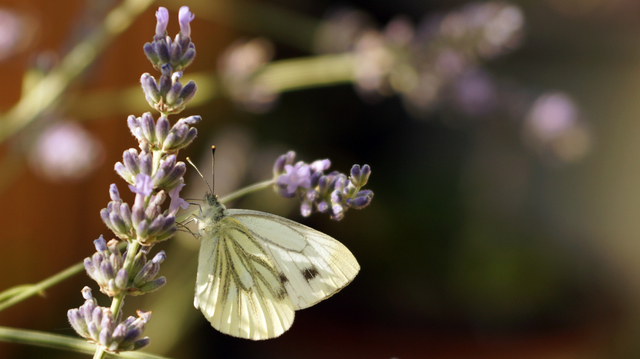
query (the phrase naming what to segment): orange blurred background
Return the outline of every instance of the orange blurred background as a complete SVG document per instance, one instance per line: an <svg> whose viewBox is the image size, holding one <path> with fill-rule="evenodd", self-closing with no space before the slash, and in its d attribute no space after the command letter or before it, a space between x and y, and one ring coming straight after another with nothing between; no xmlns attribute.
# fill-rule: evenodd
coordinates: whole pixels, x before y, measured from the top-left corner
<svg viewBox="0 0 640 359"><path fill-rule="evenodd" d="M500 90L501 100L517 105L503 94L520 93L533 104L544 95L563 93L575 103L590 137L576 150L570 141L559 145L581 155L562 157L536 142L528 125L532 110L514 118L506 111L473 116L460 110L456 102L442 100L418 117L395 95L371 101L346 84L283 93L269 112L252 114L225 97L198 103L180 115L202 115L198 140L180 156L195 158L208 177L209 145L217 145L216 190L220 195L270 177L273 159L289 150L296 150L299 160L332 159L332 169L347 173L351 165L368 163L373 168L368 187L376 193L371 206L361 211L352 210L338 223L321 214L301 218L296 200L281 199L269 190L246 198L232 206L265 210L295 219L336 237L352 251L363 267L354 282L330 300L297 313L295 325L280 338L258 343L232 338L216 332L191 304L198 242L189 235L157 245L168 257L161 270L169 282L158 292L126 301L125 316L139 309L155 311L146 331L152 341L146 352L178 358L619 358L640 356L640 266L636 259L640 254L640 162L637 158L640 129L638 43L640 8L633 0L550 0L534 2L512 1L527 19L521 44L513 52L477 64L501 86L518 91ZM337 4L331 1L262 1L254 14L224 13L227 2L193 1L155 3L110 45L79 81L74 82L55 111L0 145L0 214L0 291L22 284L38 282L94 253L92 241L100 235L110 236L98 213L109 202L108 186L115 182L123 194L125 185L112 168L126 149L137 146L126 125L127 114L142 115L111 103L88 110L81 103L93 94L135 88L143 72L155 74L141 47L153 38L157 5L167 6L171 13L169 34L177 32L177 7L187 4L195 14L191 35L199 54L184 75L216 72L218 58L233 41L260 36L273 39L276 60L309 56L308 51L281 40L288 35L268 21L272 7L302 22L317 21ZM25 73L38 63L54 63L118 1L84 1L2 0L0 10L11 11L25 22L24 45L0 60L0 114L20 100ZM42 125L60 118L76 121L100 143L101 161L87 177L53 182L28 164L28 154ZM102 306L109 303L84 272L0 313L0 325L75 336L66 318L66 310L82 305L81 288L89 284ZM353 1L342 3L363 10L382 27L400 13L415 23L428 14L454 12L469 1ZM0 358L85 357L74 353L0 342ZM188 198L201 199L206 187L190 168L186 177ZM199 15L214 9L222 21Z"/></svg>

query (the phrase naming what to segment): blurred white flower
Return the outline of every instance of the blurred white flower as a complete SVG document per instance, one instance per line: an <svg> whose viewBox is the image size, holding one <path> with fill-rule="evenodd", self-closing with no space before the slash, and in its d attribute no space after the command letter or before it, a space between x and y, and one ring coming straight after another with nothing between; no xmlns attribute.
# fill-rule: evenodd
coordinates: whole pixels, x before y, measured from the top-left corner
<svg viewBox="0 0 640 359"><path fill-rule="evenodd" d="M36 173L49 180L58 182L68 180L77 180L86 176L102 163L104 151L102 144L87 131L75 122L61 121L53 124L41 134L31 149L29 155L29 165Z"/></svg>

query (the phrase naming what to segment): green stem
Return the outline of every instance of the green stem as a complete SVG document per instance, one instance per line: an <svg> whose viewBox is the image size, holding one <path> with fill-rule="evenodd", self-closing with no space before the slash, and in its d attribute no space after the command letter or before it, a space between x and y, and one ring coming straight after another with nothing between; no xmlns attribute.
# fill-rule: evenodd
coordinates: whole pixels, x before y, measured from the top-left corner
<svg viewBox="0 0 640 359"><path fill-rule="evenodd" d="M1 311L34 295L44 292L48 288L67 279L76 274L81 272L84 268L83 262L80 262L36 284L28 286L27 288L12 296L8 299L0 303L0 311ZM7 290L12 292L12 289ZM6 291L2 293L8 292Z"/></svg>
<svg viewBox="0 0 640 359"><path fill-rule="evenodd" d="M36 84L29 93L22 97L19 102L3 115L0 121L0 143L16 133L38 118L42 113L52 107L61 96L73 80L79 77L83 72L98 56L106 47L111 40L128 28L135 18L141 14L154 0L124 0L120 5L114 9L106 16L105 21L83 40L79 43L61 60L60 64L53 69Z"/></svg>
<svg viewBox="0 0 640 359"><path fill-rule="evenodd" d="M230 202L248 194L253 192L267 188L275 183L274 179L269 180L261 182L241 189L237 191L223 197L219 199L219 202L224 203Z"/></svg>
<svg viewBox="0 0 640 359"><path fill-rule="evenodd" d="M304 89L333 86L352 83L354 79L354 57L349 53L296 58L276 61L266 64L262 70L254 76L254 81L277 93L282 93ZM68 106L70 115L87 120L96 119L124 113L136 113L146 111L149 107L148 102L136 95L139 91L139 84L126 89L98 91L77 97ZM225 94L215 74L207 72L184 75L183 81L194 80L198 85L197 96L186 106L191 107L202 105Z"/></svg>
<svg viewBox="0 0 640 359"><path fill-rule="evenodd" d="M354 56L350 53L343 54L334 54L290 59L275 61L268 64L259 72L255 75L254 82L268 88L277 93L282 93L310 88L331 86L352 83L354 80Z"/></svg>
<svg viewBox="0 0 640 359"><path fill-rule="evenodd" d="M0 327L0 341L30 345L70 351L87 354L90 354L94 352L95 345L84 340L61 335L52 334L36 331L5 327ZM118 356L109 354L110 357L116 357L140 359L166 359L165 357L139 352L122 352Z"/></svg>
<svg viewBox="0 0 640 359"><path fill-rule="evenodd" d="M34 295L42 293L48 288L65 280L83 271L84 269L84 262L80 262L36 284L32 285L29 284L16 286L8 289L0 293L0 311L1 311L22 301ZM118 247L122 250L127 243L122 242Z"/></svg>

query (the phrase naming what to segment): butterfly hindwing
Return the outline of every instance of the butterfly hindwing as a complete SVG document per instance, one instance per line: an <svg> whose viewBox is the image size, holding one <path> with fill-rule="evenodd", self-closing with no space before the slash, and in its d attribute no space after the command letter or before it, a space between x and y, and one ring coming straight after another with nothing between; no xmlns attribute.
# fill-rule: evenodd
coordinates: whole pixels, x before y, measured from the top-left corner
<svg viewBox="0 0 640 359"><path fill-rule="evenodd" d="M328 235L294 221L275 215L258 211L231 209L227 210L228 216L237 220L248 229L252 237L258 241L279 272L280 278L296 310L303 309L329 297L351 282L360 268L355 258L345 246Z"/></svg>
<svg viewBox="0 0 640 359"><path fill-rule="evenodd" d="M202 234L194 305L202 311L213 327L224 333L237 337L256 340L273 338L279 336L291 326L293 322L295 308L281 280L281 274L266 250L244 225L230 217L223 217L213 225L206 227Z"/></svg>

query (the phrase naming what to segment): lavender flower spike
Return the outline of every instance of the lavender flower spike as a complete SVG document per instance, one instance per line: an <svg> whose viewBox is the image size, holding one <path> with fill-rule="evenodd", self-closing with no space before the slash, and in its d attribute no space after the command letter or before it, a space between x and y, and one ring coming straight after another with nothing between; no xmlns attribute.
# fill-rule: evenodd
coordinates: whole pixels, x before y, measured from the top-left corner
<svg viewBox="0 0 640 359"><path fill-rule="evenodd" d="M179 22L182 36L188 38L190 37L191 30L190 27L190 22L194 19L195 15L194 15L189 11L189 7L185 6L184 6L180 8L179 13Z"/></svg>
<svg viewBox="0 0 640 359"><path fill-rule="evenodd" d="M109 308L101 307L97 306L97 300L92 296L90 287L84 287L82 291L85 302L82 306L76 309L70 309L67 314L70 323L79 335L89 341L101 346L106 351L112 353L117 353L124 351L137 350L149 344L149 337L140 338L144 329L145 324L149 321L151 312L137 311L138 318L130 317L118 324L121 315L121 311L115 319Z"/></svg>
<svg viewBox="0 0 640 359"><path fill-rule="evenodd" d="M341 220L348 208L361 209L369 205L373 196L373 192L369 190L359 190L366 184L371 173L370 165L359 166L354 164L350 172L350 176L334 171L325 176L324 171L330 167L331 162L327 159L314 161L311 165L301 162L292 165L295 156L295 152L291 151L276 160L273 169L275 179L275 189L281 196L289 198L297 196L302 199L301 212L304 217L310 216L314 210L323 213L328 213L333 220Z"/></svg>

